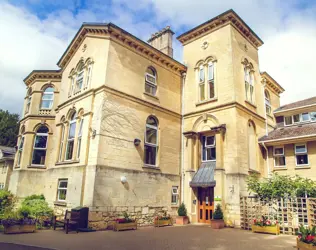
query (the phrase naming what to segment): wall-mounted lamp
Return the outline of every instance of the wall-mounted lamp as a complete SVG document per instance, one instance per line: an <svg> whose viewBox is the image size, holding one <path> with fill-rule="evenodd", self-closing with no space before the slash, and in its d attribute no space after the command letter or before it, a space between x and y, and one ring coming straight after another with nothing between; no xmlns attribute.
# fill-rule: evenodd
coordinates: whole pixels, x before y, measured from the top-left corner
<svg viewBox="0 0 316 250"><path fill-rule="evenodd" d="M134 138L134 144L135 146L139 146L141 142L141 140L136 138L135 140Z"/></svg>
<svg viewBox="0 0 316 250"><path fill-rule="evenodd" d="M96 129L92 129L92 138L95 138L96 134Z"/></svg>
<svg viewBox="0 0 316 250"><path fill-rule="evenodd" d="M127 178L125 176L121 176L121 178L120 179L123 184L125 184L127 182Z"/></svg>

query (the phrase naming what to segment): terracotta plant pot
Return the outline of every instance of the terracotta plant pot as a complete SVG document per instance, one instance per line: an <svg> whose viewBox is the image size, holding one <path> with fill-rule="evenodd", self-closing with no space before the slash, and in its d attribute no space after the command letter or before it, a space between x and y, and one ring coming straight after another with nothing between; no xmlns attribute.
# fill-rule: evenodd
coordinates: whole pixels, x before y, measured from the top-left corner
<svg viewBox="0 0 316 250"><path fill-rule="evenodd" d="M176 224L180 225L184 225L189 224L189 218L186 216L177 216L176 219Z"/></svg>
<svg viewBox="0 0 316 250"><path fill-rule="evenodd" d="M211 228L214 229L220 229L224 228L225 225L224 220L221 219L219 220L212 219L211 222Z"/></svg>

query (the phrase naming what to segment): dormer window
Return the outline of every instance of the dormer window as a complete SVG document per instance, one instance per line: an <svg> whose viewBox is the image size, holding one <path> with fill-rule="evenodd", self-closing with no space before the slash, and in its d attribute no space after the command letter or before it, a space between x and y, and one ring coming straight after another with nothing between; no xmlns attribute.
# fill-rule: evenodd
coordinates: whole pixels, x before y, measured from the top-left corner
<svg viewBox="0 0 316 250"><path fill-rule="evenodd" d="M303 122L310 121L310 114L308 113L302 113L301 116L301 121Z"/></svg>
<svg viewBox="0 0 316 250"><path fill-rule="evenodd" d="M284 119L284 125L287 126L300 123L313 122L315 122L316 120L316 112L309 112L311 113L306 112L305 113L297 114L290 116L285 116Z"/></svg>

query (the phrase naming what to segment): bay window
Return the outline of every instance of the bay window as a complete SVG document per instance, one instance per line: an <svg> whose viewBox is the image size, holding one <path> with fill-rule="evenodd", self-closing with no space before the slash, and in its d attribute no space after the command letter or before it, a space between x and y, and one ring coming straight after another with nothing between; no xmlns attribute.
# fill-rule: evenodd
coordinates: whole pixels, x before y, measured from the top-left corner
<svg viewBox="0 0 316 250"><path fill-rule="evenodd" d="M157 165L157 161L158 141L158 123L156 118L150 115L147 119L146 123L145 142L145 151L144 153L145 157L144 161L146 165L156 166Z"/></svg>

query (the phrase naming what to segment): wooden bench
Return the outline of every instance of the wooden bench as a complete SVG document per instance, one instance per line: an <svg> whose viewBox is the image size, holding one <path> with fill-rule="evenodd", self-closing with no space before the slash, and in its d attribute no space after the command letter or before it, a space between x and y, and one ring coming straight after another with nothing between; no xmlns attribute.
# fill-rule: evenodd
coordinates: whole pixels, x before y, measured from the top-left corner
<svg viewBox="0 0 316 250"><path fill-rule="evenodd" d="M58 220L56 215L54 217L53 226L55 231L57 229L55 228L62 227L66 232L67 235L68 233L71 229L76 230L77 234L78 233L78 229L80 217L80 212L66 210L66 212L63 220Z"/></svg>

